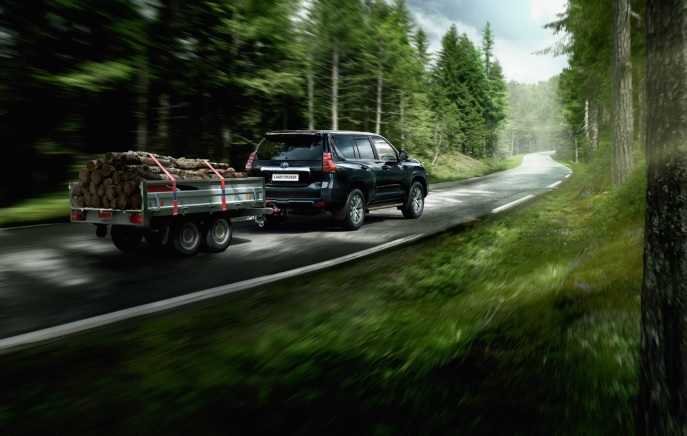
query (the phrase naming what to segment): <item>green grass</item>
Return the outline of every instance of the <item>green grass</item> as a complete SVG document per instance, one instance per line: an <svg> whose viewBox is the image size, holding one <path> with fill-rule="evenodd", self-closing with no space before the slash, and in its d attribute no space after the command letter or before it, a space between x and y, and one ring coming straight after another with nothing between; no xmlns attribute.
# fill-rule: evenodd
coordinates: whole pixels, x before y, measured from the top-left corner
<svg viewBox="0 0 687 436"><path fill-rule="evenodd" d="M642 271L644 169L638 168L627 185L613 191L609 186L607 160L586 166L573 164L574 176L559 189L525 208L458 228L441 236L350 265L226 299L212 307L199 308L105 330L0 357L0 432L51 431L58 428L74 433L89 433L105 428L114 433L164 432L209 434L239 432L257 434L632 434L638 378L639 296Z"/></svg>
<svg viewBox="0 0 687 436"><path fill-rule="evenodd" d="M449 181L465 179L473 177L486 175L495 172L516 167L521 164L523 155L519 155L503 159L475 159L468 156L457 153L458 154L442 156L436 165L431 164L433 158L427 157L421 159L429 174L431 183L437 183Z"/></svg>
<svg viewBox="0 0 687 436"><path fill-rule="evenodd" d="M0 208L0 227L8 227L20 225L36 224L54 222L64 222L68 221L70 212L68 191L66 190L62 193L51 194L40 198L31 198L9 207L4 208Z"/></svg>

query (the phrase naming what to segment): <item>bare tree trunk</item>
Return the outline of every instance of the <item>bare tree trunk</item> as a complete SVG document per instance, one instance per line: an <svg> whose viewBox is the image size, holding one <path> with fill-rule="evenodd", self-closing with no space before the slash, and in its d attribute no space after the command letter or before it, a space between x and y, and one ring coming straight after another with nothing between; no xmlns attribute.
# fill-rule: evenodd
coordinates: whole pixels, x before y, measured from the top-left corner
<svg viewBox="0 0 687 436"><path fill-rule="evenodd" d="M632 170L633 162L633 122L632 89L632 75L630 55L630 9L628 0L611 0L613 20L612 67L612 139L613 145L612 184L616 186L624 183Z"/></svg>
<svg viewBox="0 0 687 436"><path fill-rule="evenodd" d="M579 161L579 156L578 139L576 133L574 136L574 162L578 163L577 162Z"/></svg>
<svg viewBox="0 0 687 436"><path fill-rule="evenodd" d="M148 104L148 85L149 77L147 53L141 55L138 77L138 121L136 147L139 151L145 149L148 141L148 132L147 128L148 122L147 112Z"/></svg>
<svg viewBox="0 0 687 436"><path fill-rule="evenodd" d="M338 130L338 98L339 76L339 56L338 49L335 48L333 52L332 61L332 74L331 79L332 91L331 114L332 122L331 122L333 130Z"/></svg>
<svg viewBox="0 0 687 436"><path fill-rule="evenodd" d="M590 148L592 152L598 150L599 140L599 125L600 121L599 112L599 107L598 103L594 99L590 103Z"/></svg>
<svg viewBox="0 0 687 436"><path fill-rule="evenodd" d="M405 104L404 95L402 91L400 94L400 104L399 102L400 110L400 123L401 145L401 149L405 149L405 129L404 127L405 123L404 102Z"/></svg>
<svg viewBox="0 0 687 436"><path fill-rule="evenodd" d="M158 138L162 145L166 145L169 135L169 125L170 109L169 94L161 94L159 97L158 120Z"/></svg>
<svg viewBox="0 0 687 436"><path fill-rule="evenodd" d="M687 130L687 56L687 16L683 0L647 0L647 183L644 260L644 273L642 297L639 407L637 417L637 433L649 435L683 435L687 433L687 224Z"/></svg>
<svg viewBox="0 0 687 436"><path fill-rule="evenodd" d="M512 130L511 147L511 151L510 156L513 157L514 155L514 149L515 137L515 133L516 129L514 127Z"/></svg>
<svg viewBox="0 0 687 436"><path fill-rule="evenodd" d="M435 153L432 163L432 165L436 165L438 161L441 144L443 140L443 132L440 132L439 135L439 139L436 146Z"/></svg>
<svg viewBox="0 0 687 436"><path fill-rule="evenodd" d="M380 135L381 129L382 105L383 83L383 74L380 72L377 79L377 85L376 112L375 133Z"/></svg>
<svg viewBox="0 0 687 436"><path fill-rule="evenodd" d="M312 57L312 53L308 53L308 57L307 58L309 67L308 68L307 78L308 96L308 130L314 130L314 79L312 66L313 62Z"/></svg>
<svg viewBox="0 0 687 436"><path fill-rule="evenodd" d="M646 65L640 62L639 68L639 78L638 101L639 145L640 151L645 152L646 148L646 138L647 120L646 102L647 98L646 91L647 82L646 77Z"/></svg>
<svg viewBox="0 0 687 436"><path fill-rule="evenodd" d="M591 138L590 129L590 103L588 99L585 99L585 108L584 127L585 135L587 139L588 142L590 142L590 136Z"/></svg>

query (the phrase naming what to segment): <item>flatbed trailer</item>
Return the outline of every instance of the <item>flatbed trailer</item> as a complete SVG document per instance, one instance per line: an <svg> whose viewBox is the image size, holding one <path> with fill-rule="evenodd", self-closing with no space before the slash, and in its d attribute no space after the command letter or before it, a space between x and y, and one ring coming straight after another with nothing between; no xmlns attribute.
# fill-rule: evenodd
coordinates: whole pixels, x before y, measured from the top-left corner
<svg viewBox="0 0 687 436"><path fill-rule="evenodd" d="M253 217L258 225L263 226L265 222L264 216L275 213L275 209L266 206L264 177L248 177L246 178L182 180L141 180L139 187L142 201L141 209L118 209L79 207L73 187L76 183L69 183L71 222L95 224L97 237L105 237L109 230L114 246L125 252L135 250L144 238L149 245L157 248L172 247L181 255L192 256L202 247L212 252L223 252L230 244L233 233L231 219L242 217Z"/></svg>

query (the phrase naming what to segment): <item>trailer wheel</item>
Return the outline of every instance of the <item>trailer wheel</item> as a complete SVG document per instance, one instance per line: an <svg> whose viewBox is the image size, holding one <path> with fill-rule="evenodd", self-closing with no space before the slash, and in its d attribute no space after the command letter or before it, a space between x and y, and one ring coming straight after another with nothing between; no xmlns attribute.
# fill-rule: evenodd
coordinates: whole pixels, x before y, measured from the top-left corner
<svg viewBox="0 0 687 436"><path fill-rule="evenodd" d="M233 232L231 223L229 220L222 217L218 217L216 218L211 218L206 221L203 228L203 235L202 240L205 247L210 251L215 253L225 251L231 242Z"/></svg>
<svg viewBox="0 0 687 436"><path fill-rule="evenodd" d="M142 240L143 233L142 229L136 227L119 225L112 225L111 232L111 237L114 244L117 248L124 252L130 252L136 249Z"/></svg>
<svg viewBox="0 0 687 436"><path fill-rule="evenodd" d="M201 242L201 234L197 223L190 220L188 220L183 222L175 229L173 243L178 254L189 257L195 255L199 250Z"/></svg>
<svg viewBox="0 0 687 436"><path fill-rule="evenodd" d="M150 229L144 231L144 239L152 249L157 250L161 250L166 248L170 246L170 238L163 244L165 233L169 230L165 229L158 229L157 231L153 231Z"/></svg>

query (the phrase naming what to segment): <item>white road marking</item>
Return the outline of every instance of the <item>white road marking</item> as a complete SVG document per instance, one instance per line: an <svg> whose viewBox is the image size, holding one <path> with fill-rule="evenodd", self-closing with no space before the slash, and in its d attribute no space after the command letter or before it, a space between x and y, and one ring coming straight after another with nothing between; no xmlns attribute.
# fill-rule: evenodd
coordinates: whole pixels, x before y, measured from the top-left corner
<svg viewBox="0 0 687 436"><path fill-rule="evenodd" d="M559 182L556 182L548 186L547 188L554 188L563 182L561 181L557 181Z"/></svg>
<svg viewBox="0 0 687 436"><path fill-rule="evenodd" d="M507 204L499 207L492 210L492 214L495 214L505 210L519 204L528 200L535 197L533 196L535 195L528 195L524 197Z"/></svg>
<svg viewBox="0 0 687 436"><path fill-rule="evenodd" d="M424 237L424 233L400 239L345 256L292 270L247 280L155 302L94 317L27 333L3 339L0 339L0 354L6 353L16 348L62 337L118 322L164 311L188 304L222 296L305 274L325 269L398 246L409 243Z"/></svg>

